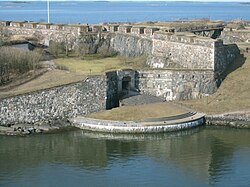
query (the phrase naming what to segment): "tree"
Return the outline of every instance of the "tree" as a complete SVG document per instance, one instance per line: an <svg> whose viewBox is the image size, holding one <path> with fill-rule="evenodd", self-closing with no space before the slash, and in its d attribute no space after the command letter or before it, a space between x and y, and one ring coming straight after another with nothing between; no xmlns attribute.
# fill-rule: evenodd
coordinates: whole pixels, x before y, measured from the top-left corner
<svg viewBox="0 0 250 187"><path fill-rule="evenodd" d="M60 53L62 53L64 51L63 46L63 44L58 42L50 41L48 50L50 54L51 54L55 57L58 57Z"/></svg>

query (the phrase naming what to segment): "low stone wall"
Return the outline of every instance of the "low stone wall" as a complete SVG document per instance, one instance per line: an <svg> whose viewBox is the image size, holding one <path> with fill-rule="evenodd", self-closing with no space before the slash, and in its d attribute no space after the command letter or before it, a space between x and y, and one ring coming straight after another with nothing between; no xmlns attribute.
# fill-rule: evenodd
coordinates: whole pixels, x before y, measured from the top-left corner
<svg viewBox="0 0 250 187"><path fill-rule="evenodd" d="M88 78L84 81L79 82L57 87L44 90L38 91L0 100L0 125L6 126L10 126L16 124L24 124L22 123L31 124L52 121L60 119L65 119L98 111L106 108L106 76L94 76Z"/></svg>
<svg viewBox="0 0 250 187"><path fill-rule="evenodd" d="M22 35L32 37L36 39L41 44L48 46L50 41L61 42L65 42L65 41L67 37L67 41L72 41L76 40L77 37L78 39L79 34L78 32L67 30L58 30L40 29L34 29L26 28L20 27L22 28L16 27L6 27L9 33L9 34L18 35Z"/></svg>
<svg viewBox="0 0 250 187"><path fill-rule="evenodd" d="M250 129L250 116L248 116L243 114L239 114L235 113L237 114L219 115L207 115L206 118L206 125L209 126L221 126L237 128L245 128Z"/></svg>
<svg viewBox="0 0 250 187"><path fill-rule="evenodd" d="M165 122L167 121L157 122L149 122L151 123L145 122L140 122L142 123L131 121L119 121L101 120L89 118L82 118L84 117L69 119L72 124L72 125L81 129L100 132L121 133L155 133L166 132L177 131L191 128L199 126L204 124L205 120L203 115L198 114L195 118L195 116L191 119L176 120Z"/></svg>
<svg viewBox="0 0 250 187"><path fill-rule="evenodd" d="M244 30L240 31L242 30L237 30L235 31L223 31L221 35L221 37L225 43L233 43L242 42L246 42L250 43L250 31L248 30L249 31Z"/></svg>

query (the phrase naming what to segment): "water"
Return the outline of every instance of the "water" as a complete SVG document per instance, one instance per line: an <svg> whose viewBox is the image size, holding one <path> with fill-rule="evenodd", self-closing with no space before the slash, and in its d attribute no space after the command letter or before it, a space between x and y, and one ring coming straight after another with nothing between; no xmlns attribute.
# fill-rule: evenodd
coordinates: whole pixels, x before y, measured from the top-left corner
<svg viewBox="0 0 250 187"><path fill-rule="evenodd" d="M215 20L250 19L250 6L245 4L241 4L238 2L90 2L79 2L75 1L61 2L55 2L51 1L50 5L51 15L50 13L51 22L56 23L89 23L112 22L125 22L152 21L169 21L182 19L203 18L209 18ZM0 4L0 20L18 20L41 21L47 21L47 6L46 2L36 1L38 2L22 3L11 3L2 1Z"/></svg>
<svg viewBox="0 0 250 187"><path fill-rule="evenodd" d="M208 186L250 186L250 130L241 130L226 128L206 128L202 127L182 132L146 135L118 135L95 133L80 130L55 134L39 135L34 135L26 137L12 137L0 136L0 186L17 186L21 187L34 186L38 187L43 186L111 186Z"/></svg>

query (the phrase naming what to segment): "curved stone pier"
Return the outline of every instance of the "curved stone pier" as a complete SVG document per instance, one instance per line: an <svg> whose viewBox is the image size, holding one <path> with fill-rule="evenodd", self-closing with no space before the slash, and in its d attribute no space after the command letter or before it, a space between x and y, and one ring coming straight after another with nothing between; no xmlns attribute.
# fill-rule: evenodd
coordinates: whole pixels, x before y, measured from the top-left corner
<svg viewBox="0 0 250 187"><path fill-rule="evenodd" d="M205 121L204 114L199 113L195 113L195 114L189 117L173 120L165 121L145 122L123 121L118 121L104 120L89 118L81 117L73 118L69 119L73 126L83 129L93 131L101 132L122 133L157 133L164 132L177 131L191 128L202 125L206 122Z"/></svg>

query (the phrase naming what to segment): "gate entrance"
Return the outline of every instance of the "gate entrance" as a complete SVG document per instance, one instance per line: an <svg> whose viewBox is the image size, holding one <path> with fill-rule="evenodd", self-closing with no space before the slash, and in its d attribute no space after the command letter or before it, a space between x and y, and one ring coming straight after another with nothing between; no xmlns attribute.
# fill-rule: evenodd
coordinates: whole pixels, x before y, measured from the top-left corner
<svg viewBox="0 0 250 187"><path fill-rule="evenodd" d="M131 77L129 76L125 76L127 77L123 77L122 82L122 90L130 90Z"/></svg>

